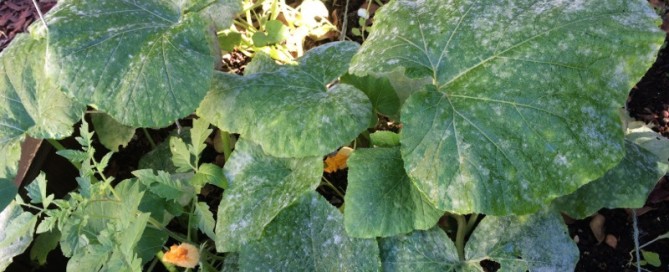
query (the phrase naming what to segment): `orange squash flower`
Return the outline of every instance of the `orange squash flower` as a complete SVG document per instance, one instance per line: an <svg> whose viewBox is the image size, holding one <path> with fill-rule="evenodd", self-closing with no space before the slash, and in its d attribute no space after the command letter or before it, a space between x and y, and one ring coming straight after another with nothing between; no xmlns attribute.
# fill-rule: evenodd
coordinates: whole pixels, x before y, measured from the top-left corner
<svg viewBox="0 0 669 272"><path fill-rule="evenodd" d="M199 254L199 250L193 245L187 243L183 243L179 245L172 245L169 251L165 252L162 258L163 262L170 263L181 267L190 268L194 268L199 262L200 255Z"/></svg>
<svg viewBox="0 0 669 272"><path fill-rule="evenodd" d="M326 173L330 173L347 168L347 160L351 153L354 150L346 146L344 146L336 152L336 154L329 156L325 160L325 166L324 170Z"/></svg>

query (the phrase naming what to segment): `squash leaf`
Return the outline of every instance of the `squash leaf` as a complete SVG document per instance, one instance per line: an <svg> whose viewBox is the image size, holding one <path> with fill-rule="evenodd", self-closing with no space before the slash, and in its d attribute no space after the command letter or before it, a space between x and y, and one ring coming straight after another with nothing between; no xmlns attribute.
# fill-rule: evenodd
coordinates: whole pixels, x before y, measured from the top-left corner
<svg viewBox="0 0 669 272"><path fill-rule="evenodd" d="M384 6L375 16L374 30L353 59L349 71L358 76L389 73L400 68L411 78L431 77L432 83L409 97L401 108L401 152L407 174L437 208L459 214L478 213L497 215L534 213L555 198L572 192L589 182L600 177L621 160L625 150L618 112L630 89L654 60L665 35L657 27L657 16L645 1L610 0L605 2L532 0L510 1L493 5L482 1L398 0Z"/></svg>
<svg viewBox="0 0 669 272"><path fill-rule="evenodd" d="M276 157L299 157L322 156L351 141L361 132L366 129L372 116L371 104L365 94L351 85L343 84L328 85L345 73L350 59L358 48L357 44L350 42L333 42L312 49L299 59L297 66L284 66L272 72L260 72L244 77L216 72L212 89L196 112L221 129L233 133L239 133L244 137L260 145L265 152Z"/></svg>
<svg viewBox="0 0 669 272"><path fill-rule="evenodd" d="M47 60L47 70L51 76L57 76L68 94L84 104L89 104L108 114L122 124L134 127L162 127L179 118L192 113L209 89L214 67L215 41L206 21L196 13L182 13L184 4L191 1L165 1L151 0L147 1L113 0L76 0L61 3L47 15L49 49Z"/></svg>

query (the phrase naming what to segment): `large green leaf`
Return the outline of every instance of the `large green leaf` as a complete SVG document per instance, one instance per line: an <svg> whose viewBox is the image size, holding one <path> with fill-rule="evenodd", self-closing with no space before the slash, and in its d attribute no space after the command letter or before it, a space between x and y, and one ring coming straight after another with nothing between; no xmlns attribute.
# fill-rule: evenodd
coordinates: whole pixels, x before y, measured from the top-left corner
<svg viewBox="0 0 669 272"><path fill-rule="evenodd" d="M17 141L5 146L0 145L0 162L0 209L4 209L14 198L18 192L18 188L14 181L18 170L18 164L21 153L21 144Z"/></svg>
<svg viewBox="0 0 669 272"><path fill-rule="evenodd" d="M73 125L79 118L83 108L74 103L62 93L51 80L45 77L44 69L46 49L46 44L45 40L25 34L17 36L10 45L0 55L0 155L0 188L0 209L4 208L13 199L17 192L17 188L14 181L21 152L20 142L24 139L25 133L40 138L62 138L71 134Z"/></svg>
<svg viewBox="0 0 669 272"><path fill-rule="evenodd" d="M111 151L118 152L119 150L119 146L124 147L132 140L135 134L135 128L121 124L108 115L103 113L95 113L91 115L91 120L101 144Z"/></svg>
<svg viewBox="0 0 669 272"><path fill-rule="evenodd" d="M488 216L482 220L470 237L465 248L466 259L472 265L478 265L481 260L488 259L499 263L502 271L573 271L580 255L577 246L571 239L559 213L550 210L542 211L531 215L502 217Z"/></svg>
<svg viewBox="0 0 669 272"><path fill-rule="evenodd" d="M236 145L235 149L224 168L224 172L230 183L219 205L215 232L217 250L223 252L238 251L240 246L250 241L258 239L267 225L276 217L279 212L294 202L307 192L315 190L320 182L323 169L322 157L313 157L296 159L292 158L276 158L266 155L258 145L242 138Z"/></svg>
<svg viewBox="0 0 669 272"><path fill-rule="evenodd" d="M554 203L558 209L576 218L586 218L602 208L641 208L645 203L648 195L658 181L667 171L667 165L659 162L655 155L630 142L626 142L626 154L621 162L602 177L581 187L573 193L556 199Z"/></svg>
<svg viewBox="0 0 669 272"><path fill-rule="evenodd" d="M342 225L343 221L342 214L315 191L303 196L294 206L285 209L266 229L262 239L250 243L242 248L239 257L240 271L379 271L380 267L379 256L379 250L375 239L361 239L348 237Z"/></svg>
<svg viewBox="0 0 669 272"><path fill-rule="evenodd" d="M37 217L31 213L23 211L19 204L13 202L0 212L0 229L2 230L0 233L0 271L4 271L11 263L13 258L14 257L24 252L32 242L35 225L37 221Z"/></svg>
<svg viewBox="0 0 669 272"><path fill-rule="evenodd" d="M357 44L349 42L333 42L310 50L301 58L298 66L286 66L271 72L262 72L243 77L219 73L215 74L213 88L198 109L198 115L204 117L223 130L236 133L261 145L264 151L273 156L280 157L294 157L323 156L352 140L362 131L366 129L372 114L371 105L366 95L351 85L339 84L326 88L330 83L346 72L349 61L358 48Z"/></svg>
<svg viewBox="0 0 669 272"><path fill-rule="evenodd" d="M49 44L48 64L47 69L60 78L68 93L82 103L91 104L123 124L135 127L163 127L178 118L192 113L209 89L214 66L214 40L206 21L195 13L182 14L183 5L189 1L161 1L157 0L141 1L119 0L75 0L61 3L47 16Z"/></svg>
<svg viewBox="0 0 669 272"><path fill-rule="evenodd" d="M438 271L459 271L463 269L463 263L460 262L455 245L449 238L443 230L438 227L425 231L416 231L406 235L401 235L380 239L379 245L381 254L381 259L384 271L390 272L395 271L423 271L427 272Z"/></svg>
<svg viewBox="0 0 669 272"><path fill-rule="evenodd" d="M52 80L46 77L44 68L46 52L46 39L35 38L27 34L17 36L12 42L0 55L0 146L12 141L16 141L26 133L37 138L61 138L69 136L73 131L72 127L79 119L83 111L83 107L74 103L62 93Z"/></svg>
<svg viewBox="0 0 669 272"><path fill-rule="evenodd" d="M599 177L618 163L624 154L623 136L617 111L624 101L630 88L642 75L654 58L664 36L657 27L657 17L644 1L611 0L607 1L510 1L492 5L486 2L433 0L423 1L402 0L389 3L377 13L373 32L352 61L350 71L357 75L390 72L401 66L413 78L431 77L433 84L411 95L402 107L401 151L407 173L438 208L458 213L474 212L499 215L531 213L556 197L566 194Z"/></svg>
<svg viewBox="0 0 669 272"><path fill-rule="evenodd" d="M348 160L347 164L349 168L347 192L345 196L345 206L344 221L346 230L349 235L354 237L369 238L380 236L385 237L413 231L414 229L425 230L435 225L443 213L432 206L412 183L404 171L399 148L389 148L357 149Z"/></svg>

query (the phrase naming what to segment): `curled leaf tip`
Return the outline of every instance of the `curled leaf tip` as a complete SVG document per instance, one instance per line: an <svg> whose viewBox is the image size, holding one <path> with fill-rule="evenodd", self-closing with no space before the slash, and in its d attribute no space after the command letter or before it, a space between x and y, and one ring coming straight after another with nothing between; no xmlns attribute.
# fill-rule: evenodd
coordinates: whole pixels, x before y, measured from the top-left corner
<svg viewBox="0 0 669 272"><path fill-rule="evenodd" d="M188 268L194 268L198 264L200 256L199 251L193 244L183 243L179 245L172 245L168 251L164 253L162 260L164 262L173 264L177 266Z"/></svg>

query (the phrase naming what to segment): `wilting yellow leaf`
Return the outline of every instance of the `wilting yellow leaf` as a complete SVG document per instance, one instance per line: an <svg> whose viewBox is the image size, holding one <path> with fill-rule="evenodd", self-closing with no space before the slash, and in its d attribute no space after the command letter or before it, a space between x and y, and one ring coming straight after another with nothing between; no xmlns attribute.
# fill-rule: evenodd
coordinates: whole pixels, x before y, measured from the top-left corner
<svg viewBox="0 0 669 272"><path fill-rule="evenodd" d="M190 268L194 268L199 262L199 250L193 245L187 243L183 243L179 245L172 245L169 251L165 252L163 256L163 262L170 263L181 267Z"/></svg>
<svg viewBox="0 0 669 272"><path fill-rule="evenodd" d="M331 173L340 170L345 169L347 166L346 162L351 153L352 153L353 149L345 146L340 149L334 155L328 156L325 160L325 166L324 171L327 173Z"/></svg>

